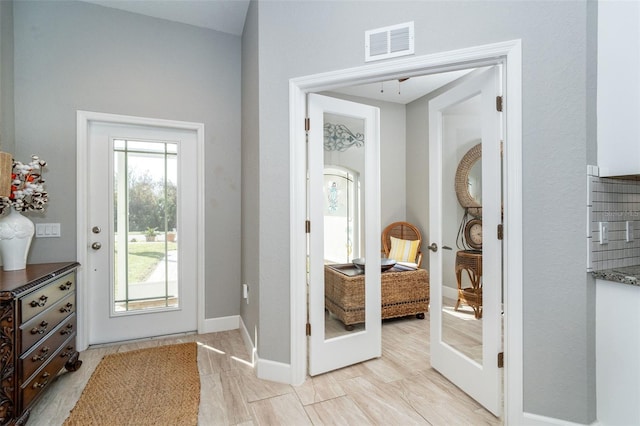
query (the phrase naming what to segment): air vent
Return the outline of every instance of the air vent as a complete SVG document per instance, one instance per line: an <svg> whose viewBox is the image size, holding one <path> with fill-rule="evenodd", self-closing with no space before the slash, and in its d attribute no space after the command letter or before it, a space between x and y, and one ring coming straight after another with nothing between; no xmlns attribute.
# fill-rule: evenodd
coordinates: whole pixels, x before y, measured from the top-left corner
<svg viewBox="0 0 640 426"><path fill-rule="evenodd" d="M406 23L400 24L368 31L365 32L365 60L366 62L413 54L414 54L414 21Z"/></svg>

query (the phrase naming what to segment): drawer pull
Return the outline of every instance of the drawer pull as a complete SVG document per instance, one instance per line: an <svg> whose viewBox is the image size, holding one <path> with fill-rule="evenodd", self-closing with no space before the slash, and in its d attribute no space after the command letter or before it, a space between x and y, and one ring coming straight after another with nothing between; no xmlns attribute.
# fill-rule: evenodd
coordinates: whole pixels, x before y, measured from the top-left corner
<svg viewBox="0 0 640 426"><path fill-rule="evenodd" d="M35 382L32 386L34 389L43 388L48 384L48 379L47 379L50 375L50 373L46 372L44 372L41 377L42 379L46 379L41 382L42 383Z"/></svg>
<svg viewBox="0 0 640 426"><path fill-rule="evenodd" d="M74 347L71 345L70 345L66 348L67 350L61 353L60 357L65 358L70 356L74 354L75 352Z"/></svg>
<svg viewBox="0 0 640 426"><path fill-rule="evenodd" d="M32 361L35 362L43 361L47 359L49 355L48 353L50 349L50 348L45 346L41 349L41 353L43 354L39 355L37 354L32 357Z"/></svg>
<svg viewBox="0 0 640 426"><path fill-rule="evenodd" d="M67 303L64 307L60 308L60 312L63 313L68 313L72 311L73 305L72 303Z"/></svg>
<svg viewBox="0 0 640 426"><path fill-rule="evenodd" d="M46 302L47 302L48 298L46 295L42 295L39 299L40 300L35 300L31 301L30 306L33 307L41 307L45 306Z"/></svg>
<svg viewBox="0 0 640 426"><path fill-rule="evenodd" d="M59 286L60 290L65 291L70 289L73 284L71 281L67 281L66 283L62 284Z"/></svg>
<svg viewBox="0 0 640 426"><path fill-rule="evenodd" d="M44 321L42 321L39 327L36 327L31 330L31 334L35 335L36 334L44 334L46 331L48 326L48 322Z"/></svg>
<svg viewBox="0 0 640 426"><path fill-rule="evenodd" d="M68 324L67 327L60 332L61 335L67 335L72 333L73 331L73 324Z"/></svg>

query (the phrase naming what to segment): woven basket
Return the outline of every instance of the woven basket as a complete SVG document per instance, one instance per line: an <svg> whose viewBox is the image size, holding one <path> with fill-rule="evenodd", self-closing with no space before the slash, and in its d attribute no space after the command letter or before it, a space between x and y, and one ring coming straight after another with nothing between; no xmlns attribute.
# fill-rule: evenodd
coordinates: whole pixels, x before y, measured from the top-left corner
<svg viewBox="0 0 640 426"><path fill-rule="evenodd" d="M427 270L419 269L414 271L392 272L384 272L381 276L381 315L383 319L423 314L428 312L429 295L429 276ZM325 269L325 308L348 326L365 322L365 302L364 275L348 276L327 265Z"/></svg>

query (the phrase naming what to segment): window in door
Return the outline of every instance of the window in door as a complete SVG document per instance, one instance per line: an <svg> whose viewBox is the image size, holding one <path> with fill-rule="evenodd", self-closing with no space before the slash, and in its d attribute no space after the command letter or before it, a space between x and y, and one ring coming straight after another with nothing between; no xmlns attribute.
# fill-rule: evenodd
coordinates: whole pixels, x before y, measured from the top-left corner
<svg viewBox="0 0 640 426"><path fill-rule="evenodd" d="M176 240L177 202L177 144L170 142L144 141L116 139L114 143L114 251L114 281L111 293L112 301L111 306L112 316L154 310L179 308L178 263L178 244Z"/></svg>

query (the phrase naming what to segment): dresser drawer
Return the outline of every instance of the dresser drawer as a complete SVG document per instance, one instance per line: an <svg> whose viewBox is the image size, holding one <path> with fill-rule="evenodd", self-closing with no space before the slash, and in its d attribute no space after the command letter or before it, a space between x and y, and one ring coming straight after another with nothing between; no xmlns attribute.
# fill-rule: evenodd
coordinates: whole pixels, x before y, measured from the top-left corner
<svg viewBox="0 0 640 426"><path fill-rule="evenodd" d="M19 299L19 303L21 315L21 323L26 322L38 314L54 304L59 300L75 290L75 272L70 272L55 279L45 286L40 289L26 295Z"/></svg>
<svg viewBox="0 0 640 426"><path fill-rule="evenodd" d="M60 324L44 341L40 342L29 351L20 357L20 383L24 382L39 368L47 362L62 345L68 346L68 341L76 328L76 315L73 314ZM75 351L75 343L73 346Z"/></svg>
<svg viewBox="0 0 640 426"><path fill-rule="evenodd" d="M66 347L61 347L52 357L47 365L35 375L31 379L30 381L22 385L21 390L22 408L26 408L41 391L54 379L57 374L64 366L68 359L68 356L60 356L67 351Z"/></svg>
<svg viewBox="0 0 640 426"><path fill-rule="evenodd" d="M45 336L61 322L76 310L75 301L75 293L71 293L64 298L48 308L48 309L32 319L28 322L20 326L21 346L19 353L23 353ZM61 331L68 331L66 328Z"/></svg>

